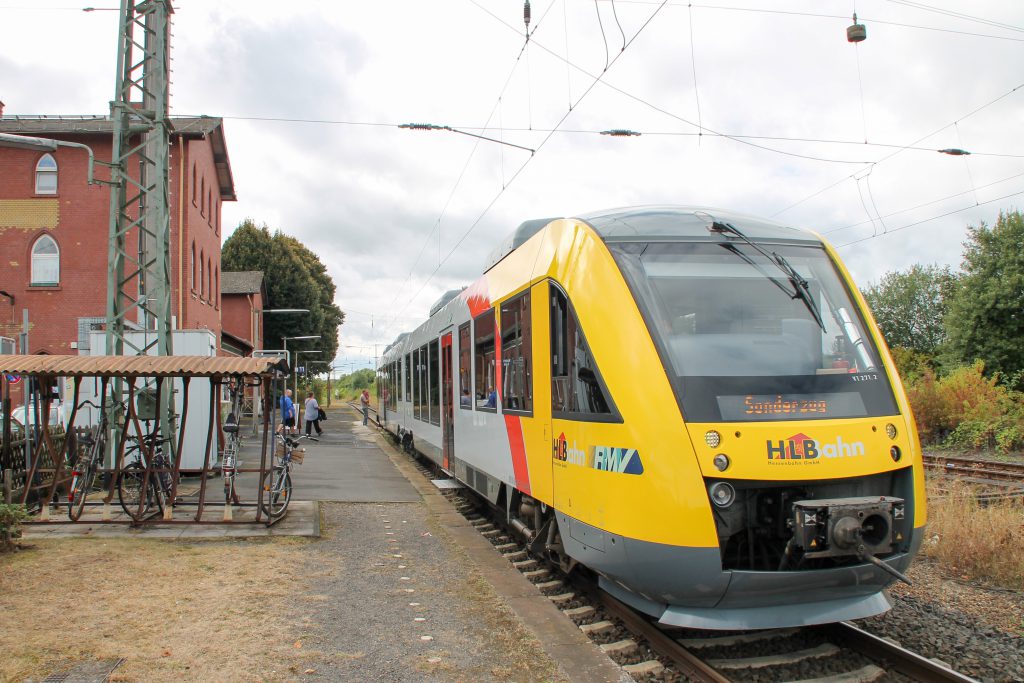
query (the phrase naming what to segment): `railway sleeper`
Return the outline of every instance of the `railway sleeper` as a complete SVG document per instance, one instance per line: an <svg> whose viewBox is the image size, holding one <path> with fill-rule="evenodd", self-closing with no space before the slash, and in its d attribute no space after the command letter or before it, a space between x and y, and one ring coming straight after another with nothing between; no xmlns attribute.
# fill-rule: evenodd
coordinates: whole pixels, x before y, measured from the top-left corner
<svg viewBox="0 0 1024 683"><path fill-rule="evenodd" d="M593 617L596 613L596 609L592 606L587 605L579 607L563 610L563 614L575 621L582 621L588 618Z"/></svg>
<svg viewBox="0 0 1024 683"><path fill-rule="evenodd" d="M799 681L790 681L785 683L874 683L883 679L888 675L887 671L875 665L868 665L854 671L810 679L803 679Z"/></svg>
<svg viewBox="0 0 1024 683"><path fill-rule="evenodd" d="M624 657L635 653L639 647L636 641L632 639L624 639L615 642L599 645L599 649L606 654L610 656L619 656Z"/></svg>
<svg viewBox="0 0 1024 683"><path fill-rule="evenodd" d="M640 663L623 665L622 668L624 671L632 676L657 676L661 674L665 668L663 664L657 660L647 660Z"/></svg>
<svg viewBox="0 0 1024 683"><path fill-rule="evenodd" d="M825 643L815 647L788 653L774 655L732 659L713 659L707 660L708 664L715 669L724 670L756 669L794 664L810 659L836 656L842 649L831 643Z"/></svg>
<svg viewBox="0 0 1024 683"><path fill-rule="evenodd" d="M616 626L612 621L605 620L595 622L578 626L584 634L592 637L606 634L615 630Z"/></svg>

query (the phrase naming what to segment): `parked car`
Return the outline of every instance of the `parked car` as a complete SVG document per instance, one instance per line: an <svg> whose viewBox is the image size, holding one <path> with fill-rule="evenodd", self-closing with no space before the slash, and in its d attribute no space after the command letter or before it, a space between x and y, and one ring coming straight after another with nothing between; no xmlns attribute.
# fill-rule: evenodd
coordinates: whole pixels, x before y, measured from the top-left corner
<svg viewBox="0 0 1024 683"><path fill-rule="evenodd" d="M51 427L61 424L66 425L69 417L68 410L65 410L65 405L61 402L55 402L51 405L49 417L49 424ZM12 434L14 438L18 438L24 433L26 421L25 416L25 407L21 406L14 409L11 414L12 428ZM35 425L35 411L30 409L29 414L28 424Z"/></svg>

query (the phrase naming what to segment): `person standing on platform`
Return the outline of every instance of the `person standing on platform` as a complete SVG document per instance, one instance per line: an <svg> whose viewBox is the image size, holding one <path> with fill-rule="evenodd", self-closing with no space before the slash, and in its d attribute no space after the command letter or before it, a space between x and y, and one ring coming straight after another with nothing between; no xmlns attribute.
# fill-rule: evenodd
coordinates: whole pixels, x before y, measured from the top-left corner
<svg viewBox="0 0 1024 683"><path fill-rule="evenodd" d="M280 404L282 413L282 424L284 428L284 434L291 434L291 429L295 427L296 410L293 402L291 398L292 392L287 388L281 398Z"/></svg>
<svg viewBox="0 0 1024 683"><path fill-rule="evenodd" d="M362 423L364 426L368 424L368 413L370 401L370 396L368 390L364 389L360 397L360 401L362 410L363 417L363 421Z"/></svg>
<svg viewBox="0 0 1024 683"><path fill-rule="evenodd" d="M320 410L319 405L313 393L309 393L304 404L305 434L307 437L311 435L311 428L315 428L316 432L318 436L322 435L322 430L319 424L319 419Z"/></svg>

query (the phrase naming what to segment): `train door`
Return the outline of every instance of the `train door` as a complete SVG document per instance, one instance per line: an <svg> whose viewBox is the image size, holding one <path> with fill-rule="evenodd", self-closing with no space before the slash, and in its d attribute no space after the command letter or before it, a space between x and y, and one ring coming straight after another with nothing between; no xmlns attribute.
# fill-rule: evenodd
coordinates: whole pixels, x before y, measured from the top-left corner
<svg viewBox="0 0 1024 683"><path fill-rule="evenodd" d="M454 392L452 367L453 363L452 357L453 349L452 341L453 337L452 333L448 332L441 338L441 358L442 400L441 422L442 430L443 466L446 470L450 468L450 457L454 455L454 440L455 436L454 423Z"/></svg>

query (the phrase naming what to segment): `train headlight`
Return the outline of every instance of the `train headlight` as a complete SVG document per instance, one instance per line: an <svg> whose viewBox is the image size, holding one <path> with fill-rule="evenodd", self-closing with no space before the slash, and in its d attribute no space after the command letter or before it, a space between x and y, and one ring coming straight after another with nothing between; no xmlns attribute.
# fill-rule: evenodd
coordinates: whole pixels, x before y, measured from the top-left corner
<svg viewBox="0 0 1024 683"><path fill-rule="evenodd" d="M890 455L894 462L899 462L902 457L901 449L897 446L893 445L890 450Z"/></svg>
<svg viewBox="0 0 1024 683"><path fill-rule="evenodd" d="M734 487L727 482L717 482L709 487L709 492L711 500L716 506L724 508L729 506L734 502L736 495Z"/></svg>
<svg viewBox="0 0 1024 683"><path fill-rule="evenodd" d="M885 428L887 436L892 440L897 437L897 431L896 427L892 423L888 423Z"/></svg>
<svg viewBox="0 0 1024 683"><path fill-rule="evenodd" d="M720 445L721 441L721 437L720 433L714 430L710 430L706 432L704 439L707 445L711 448L716 448Z"/></svg>
<svg viewBox="0 0 1024 683"><path fill-rule="evenodd" d="M717 470L724 472L730 465L730 461L729 457L725 454L718 454L713 458L713 463Z"/></svg>

